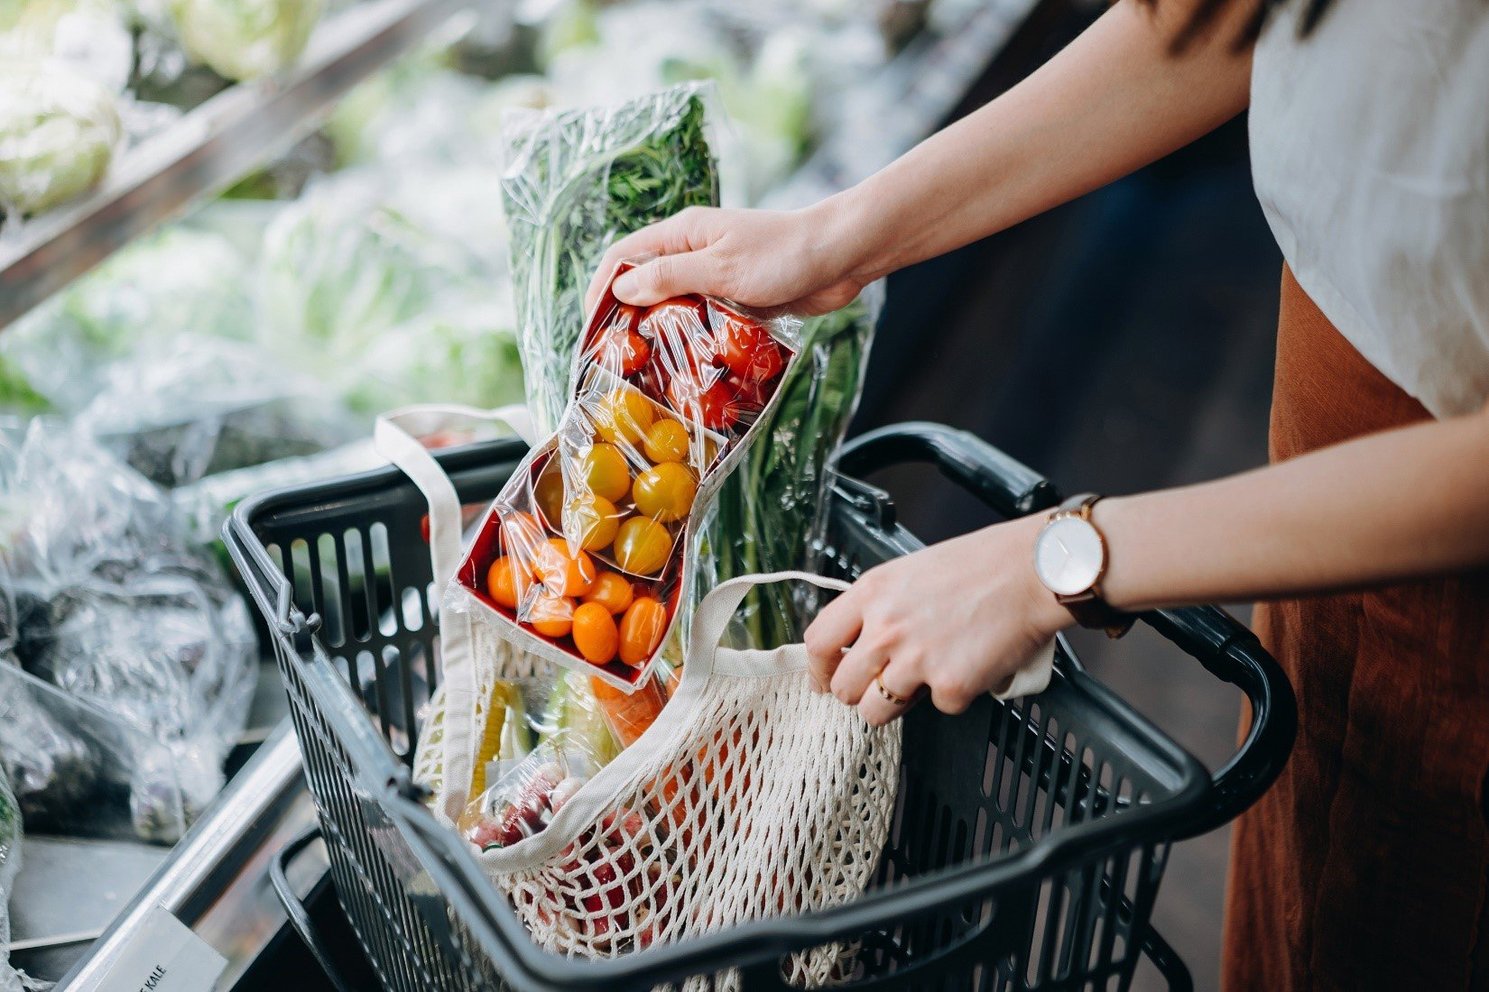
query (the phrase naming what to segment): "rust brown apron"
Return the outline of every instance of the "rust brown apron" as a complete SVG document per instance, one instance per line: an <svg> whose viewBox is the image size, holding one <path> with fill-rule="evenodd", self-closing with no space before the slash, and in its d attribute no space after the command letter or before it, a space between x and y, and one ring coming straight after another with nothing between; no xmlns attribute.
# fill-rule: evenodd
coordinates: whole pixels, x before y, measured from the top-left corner
<svg viewBox="0 0 1489 992"><path fill-rule="evenodd" d="M1234 834L1221 976L1228 990L1489 990L1489 930L1484 909L1489 876L1489 814L1485 778L1489 768L1489 571L1347 593L1276 602L1258 607L1253 626L1291 677L1299 702L1299 731L1293 755L1275 786L1238 822ZM1275 462L1357 436L1430 418L1426 410L1370 364L1344 339L1284 269L1271 426L1270 455Z"/></svg>

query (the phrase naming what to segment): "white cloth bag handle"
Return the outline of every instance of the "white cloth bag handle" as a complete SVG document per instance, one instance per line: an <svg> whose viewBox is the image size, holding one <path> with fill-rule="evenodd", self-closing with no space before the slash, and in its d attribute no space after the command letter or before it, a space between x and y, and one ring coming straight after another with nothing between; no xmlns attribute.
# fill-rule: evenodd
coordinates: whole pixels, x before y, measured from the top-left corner
<svg viewBox="0 0 1489 992"><path fill-rule="evenodd" d="M743 576L726 581L709 592L700 605L693 621L692 637L686 663L691 666L698 659L712 659L730 620L749 590L755 586L781 581L795 580L804 581L822 588L840 592L849 588L849 584L839 579L798 571L784 571L775 573ZM1007 687L992 694L995 699L1002 700L1037 694L1046 689L1052 676L1055 643L1052 638L1021 665Z"/></svg>
<svg viewBox="0 0 1489 992"><path fill-rule="evenodd" d="M431 565L437 600L456 573L462 554L461 504L453 484L432 454L412 433L436 431L455 421L503 422L530 446L533 442L533 423L528 409L520 404L488 409L455 404L420 404L400 408L377 417L374 430L374 449L409 477L425 497L428 506ZM475 758L474 718L477 705L472 622L468 614L440 610L440 649L436 654L445 697L445 736L442 744L443 808L436 811L453 822L463 808Z"/></svg>
<svg viewBox="0 0 1489 992"><path fill-rule="evenodd" d="M453 404L420 404L400 408L377 417L374 430L374 449L409 476L426 498L429 508L431 560L436 588L442 589L454 575L461 556L461 530L460 503L452 483L431 453L411 432L412 423L419 420L424 431L436 430L453 420L505 423L528 445L534 444L532 417L526 407L518 404L489 409Z"/></svg>

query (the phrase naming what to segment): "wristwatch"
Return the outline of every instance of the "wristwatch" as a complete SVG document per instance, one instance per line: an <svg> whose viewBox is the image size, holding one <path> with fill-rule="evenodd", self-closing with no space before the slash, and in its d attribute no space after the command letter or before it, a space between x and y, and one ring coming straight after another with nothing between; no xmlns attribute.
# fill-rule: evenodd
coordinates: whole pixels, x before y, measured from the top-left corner
<svg viewBox="0 0 1489 992"><path fill-rule="evenodd" d="M1130 629L1135 619L1135 615L1114 609L1101 596L1100 583L1108 566L1108 547L1103 534L1092 520L1092 508L1102 498L1098 495L1084 494L1072 497L1051 513L1035 542L1034 567L1041 582L1083 627L1103 630L1112 638L1120 637Z"/></svg>

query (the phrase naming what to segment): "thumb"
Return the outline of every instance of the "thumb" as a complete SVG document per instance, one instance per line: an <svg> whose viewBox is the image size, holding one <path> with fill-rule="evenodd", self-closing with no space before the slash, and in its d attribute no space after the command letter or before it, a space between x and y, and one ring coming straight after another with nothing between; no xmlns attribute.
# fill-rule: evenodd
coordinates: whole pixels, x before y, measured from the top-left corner
<svg viewBox="0 0 1489 992"><path fill-rule="evenodd" d="M659 256L621 275L613 285L614 294L622 302L638 306L649 306L676 296L691 294L723 296L728 295L718 283L716 262L704 250Z"/></svg>

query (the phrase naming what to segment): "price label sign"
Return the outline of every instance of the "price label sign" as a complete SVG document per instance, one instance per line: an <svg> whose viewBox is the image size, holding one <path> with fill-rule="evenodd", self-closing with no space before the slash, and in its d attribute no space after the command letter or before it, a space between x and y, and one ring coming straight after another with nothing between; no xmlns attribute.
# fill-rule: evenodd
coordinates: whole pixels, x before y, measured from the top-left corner
<svg viewBox="0 0 1489 992"><path fill-rule="evenodd" d="M227 959L161 906L156 906L150 912L100 986L110 992L212 992L226 967Z"/></svg>

